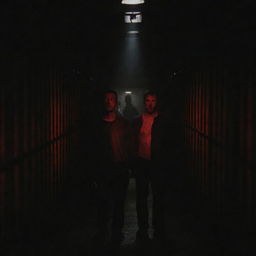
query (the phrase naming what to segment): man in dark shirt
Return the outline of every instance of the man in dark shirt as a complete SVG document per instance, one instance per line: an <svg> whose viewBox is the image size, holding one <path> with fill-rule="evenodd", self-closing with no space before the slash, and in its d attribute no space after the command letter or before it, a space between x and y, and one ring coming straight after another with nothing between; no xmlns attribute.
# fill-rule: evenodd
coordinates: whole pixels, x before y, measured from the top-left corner
<svg viewBox="0 0 256 256"><path fill-rule="evenodd" d="M149 230L149 216L148 203L149 185L151 185L153 197L153 220L154 238L161 241L165 240L164 202L166 171L166 160L168 153L168 145L166 121L162 114L158 112L157 107L158 99L156 93L152 92L147 92L144 97L144 111L140 117L134 120L133 124L135 141L136 163L134 168L136 184L136 202L138 225L138 229L136 239L140 242L147 242L149 239L148 228Z"/></svg>
<svg viewBox="0 0 256 256"><path fill-rule="evenodd" d="M93 128L92 135L91 151L92 153L91 160L93 163L92 175L95 181L97 194L98 216L97 215L98 232L97 237L99 242L103 245L110 244L114 249L118 249L123 238L122 230L124 222L124 205L129 179L129 174L127 165L130 155L130 146L131 130L128 121L118 114L116 110L118 101L116 92L109 90L104 95L104 112L100 121L99 118Z"/></svg>

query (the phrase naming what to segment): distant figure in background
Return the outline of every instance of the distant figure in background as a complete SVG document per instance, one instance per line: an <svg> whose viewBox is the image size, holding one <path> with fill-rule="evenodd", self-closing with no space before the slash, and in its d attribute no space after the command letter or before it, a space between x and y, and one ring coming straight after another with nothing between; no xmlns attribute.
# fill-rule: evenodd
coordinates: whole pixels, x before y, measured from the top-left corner
<svg viewBox="0 0 256 256"><path fill-rule="evenodd" d="M105 92L103 101L104 103L102 116L97 118L92 128L90 148L92 165L91 176L95 182L97 198L98 214L97 219L98 231L95 238L96 244L101 247L106 247L111 250L112 255L119 250L120 245L123 239L122 229L124 224L124 207L129 178L129 174L127 164L129 160L130 154L131 129L128 121L118 114L117 109L118 100L116 91L108 90L110 91Z"/></svg>
<svg viewBox="0 0 256 256"><path fill-rule="evenodd" d="M159 241L165 241L166 236L164 214L164 207L166 164L168 145L167 130L165 119L157 109L158 102L158 98L155 92L149 92L144 95L144 111L141 116L134 120L133 126L134 130L136 159L134 169L136 184L136 202L138 226L138 230L136 236L136 240L139 242L148 242L150 238L148 233L149 225L149 214L148 205L149 185L151 184L153 199L153 221L152 225L154 230L153 238Z"/></svg>
<svg viewBox="0 0 256 256"><path fill-rule="evenodd" d="M117 108L117 113L121 115L122 114L121 107L121 103L122 102L118 101Z"/></svg>
<svg viewBox="0 0 256 256"><path fill-rule="evenodd" d="M125 98L125 102L126 104L123 110L123 114L125 118L126 118L130 121L131 121L137 117L138 117L139 113L132 103L132 98L130 94L127 94Z"/></svg>

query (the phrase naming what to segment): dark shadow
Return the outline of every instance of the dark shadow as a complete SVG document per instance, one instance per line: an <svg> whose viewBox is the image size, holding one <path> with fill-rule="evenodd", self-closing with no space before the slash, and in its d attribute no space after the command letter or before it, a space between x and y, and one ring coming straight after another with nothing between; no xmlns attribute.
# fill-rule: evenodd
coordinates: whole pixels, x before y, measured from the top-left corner
<svg viewBox="0 0 256 256"><path fill-rule="evenodd" d="M123 116L129 120L130 121L137 117L138 117L139 113L138 111L132 103L132 99L131 95L128 94L127 96L126 94L125 101L126 104L123 110Z"/></svg>

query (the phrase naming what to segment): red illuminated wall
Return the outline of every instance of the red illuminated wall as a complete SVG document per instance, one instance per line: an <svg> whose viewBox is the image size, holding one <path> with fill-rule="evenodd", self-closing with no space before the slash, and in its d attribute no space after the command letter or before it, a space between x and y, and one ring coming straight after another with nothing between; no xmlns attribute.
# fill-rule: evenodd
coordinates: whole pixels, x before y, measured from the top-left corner
<svg viewBox="0 0 256 256"><path fill-rule="evenodd" d="M30 216L40 215L40 209L48 203L54 202L60 193L69 169L74 160L74 151L77 143L76 126L78 115L78 103L79 89L68 72L70 68L63 65L63 61L43 56L29 57L13 56L13 60L5 64L6 70L3 83L0 87L0 238L14 235L23 228L26 222L31 222Z"/></svg>
<svg viewBox="0 0 256 256"><path fill-rule="evenodd" d="M210 66L198 65L197 69L191 71L190 84L186 97L186 142L188 153L189 167L191 170L191 175L195 178L199 195L206 199L211 201L217 211L223 214L231 214L235 212L250 226L254 223L256 215L255 211L256 201L255 203L256 181L255 171L256 143L254 133L256 121L256 106L255 71L248 63L244 65L222 64L224 63L216 61Z"/></svg>

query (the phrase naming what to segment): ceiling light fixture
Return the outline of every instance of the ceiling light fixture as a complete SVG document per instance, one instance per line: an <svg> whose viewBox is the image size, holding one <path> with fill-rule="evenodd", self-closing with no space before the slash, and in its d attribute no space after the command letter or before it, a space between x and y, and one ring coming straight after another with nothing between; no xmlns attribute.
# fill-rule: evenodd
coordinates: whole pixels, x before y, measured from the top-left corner
<svg viewBox="0 0 256 256"><path fill-rule="evenodd" d="M142 21L142 16L140 12L126 12L124 18L125 23L141 23Z"/></svg>
<svg viewBox="0 0 256 256"><path fill-rule="evenodd" d="M122 4L132 5L143 4L144 2L144 0L122 0Z"/></svg>

